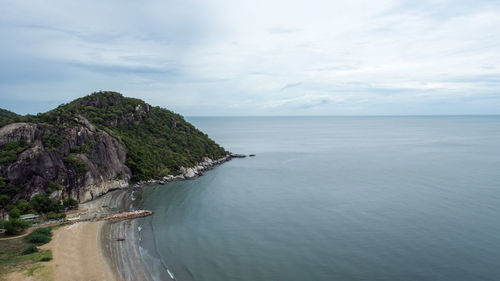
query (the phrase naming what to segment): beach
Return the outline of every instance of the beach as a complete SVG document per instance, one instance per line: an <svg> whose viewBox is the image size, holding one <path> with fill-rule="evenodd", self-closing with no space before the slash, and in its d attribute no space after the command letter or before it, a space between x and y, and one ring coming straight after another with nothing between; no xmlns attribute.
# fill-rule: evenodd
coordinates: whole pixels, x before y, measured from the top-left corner
<svg viewBox="0 0 500 281"><path fill-rule="evenodd" d="M53 232L54 235L52 241L41 248L52 250L54 259L48 264L54 266L54 280L114 280L118 281L125 280L152 280L144 265L140 254L134 220L124 220L116 222L103 221L91 222L80 222L61 227ZM90 213L104 213L110 208L117 208L127 211L129 200L130 191L117 190L89 202L80 205L80 209L85 209ZM117 241L118 238L125 238L125 241Z"/></svg>
<svg viewBox="0 0 500 281"><path fill-rule="evenodd" d="M102 227L105 222L81 222L62 227L54 231L54 235L52 241L41 248L51 249L53 253L53 261L49 262L54 266L54 280L119 280L114 275L107 260L103 255L100 245L100 234Z"/></svg>

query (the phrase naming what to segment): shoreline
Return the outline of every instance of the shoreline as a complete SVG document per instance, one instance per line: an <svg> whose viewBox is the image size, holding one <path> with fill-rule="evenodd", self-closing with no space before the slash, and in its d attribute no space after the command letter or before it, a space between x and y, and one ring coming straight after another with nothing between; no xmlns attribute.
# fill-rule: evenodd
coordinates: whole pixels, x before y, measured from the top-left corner
<svg viewBox="0 0 500 281"><path fill-rule="evenodd" d="M131 220L78 222L56 230L53 241L45 246L53 250L56 280L109 280L124 281L173 280L167 273L167 267L147 253L145 258L141 253L138 225L140 220L146 220L151 218L136 218ZM203 175L203 173L216 167L234 158L242 158L243 155L229 153L226 157L216 160L206 159L193 168L181 168L181 175L164 177L164 179L144 181L123 189L116 189L92 200L80 204L81 207L96 213L106 213L110 208L128 212L133 206L132 193L152 185L164 185L171 181L186 180L194 179ZM126 238L122 241L117 241L118 238ZM73 254L68 256L68 252Z"/></svg>
<svg viewBox="0 0 500 281"><path fill-rule="evenodd" d="M104 256L111 267L114 276L117 281L153 280L147 267L143 260L139 247L139 238L137 228L138 219L114 221L107 221L103 224L100 236L100 246ZM133 191L127 190L113 191L109 196L108 205L121 210L128 210L133 201L129 197ZM125 241L117 241L118 238L125 238Z"/></svg>
<svg viewBox="0 0 500 281"><path fill-rule="evenodd" d="M54 231L52 241L40 248L45 249L51 249L53 254L53 260L48 264L54 271L54 280L112 280L116 281L135 280L153 280L150 276L139 252L138 238L134 232L136 219L131 220L109 221L82 221L65 225ZM130 198L131 190L115 190L93 200L81 204L82 208L96 212L105 212L108 207L117 208L121 210L128 210L127 205L131 203ZM117 241L117 237L126 237L126 241Z"/></svg>
<svg viewBox="0 0 500 281"><path fill-rule="evenodd" d="M98 222L81 222L64 226L54 231L52 241L40 248L52 250L53 260L47 264L53 271L53 276L54 280L117 280L107 259L103 254L102 247L100 247L102 226L106 223L101 221Z"/></svg>

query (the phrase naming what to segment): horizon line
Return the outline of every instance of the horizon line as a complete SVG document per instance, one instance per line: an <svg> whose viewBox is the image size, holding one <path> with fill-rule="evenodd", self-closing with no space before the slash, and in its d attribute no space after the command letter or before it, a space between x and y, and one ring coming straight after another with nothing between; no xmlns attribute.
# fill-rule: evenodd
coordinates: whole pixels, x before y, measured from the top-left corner
<svg viewBox="0 0 500 281"><path fill-rule="evenodd" d="M367 115L184 115L184 117L189 118L235 118L258 117L284 117L282 118L291 117L500 117L500 114L379 114L381 115L373 114Z"/></svg>

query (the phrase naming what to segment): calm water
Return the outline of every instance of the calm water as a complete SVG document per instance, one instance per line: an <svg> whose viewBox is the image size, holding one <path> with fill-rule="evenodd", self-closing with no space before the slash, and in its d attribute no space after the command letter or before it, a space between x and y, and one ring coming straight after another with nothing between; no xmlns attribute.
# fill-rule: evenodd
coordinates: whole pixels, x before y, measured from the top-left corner
<svg viewBox="0 0 500 281"><path fill-rule="evenodd" d="M326 280L500 280L500 117L331 117L293 118L191 118L187 119L231 152L257 154L254 158L235 159L207 173L202 178L145 189L141 201L144 207L156 211L154 216L142 222L141 245L145 259L156 262L157 279L168 280L164 270L167 265L179 280L229 281L240 280Z"/></svg>

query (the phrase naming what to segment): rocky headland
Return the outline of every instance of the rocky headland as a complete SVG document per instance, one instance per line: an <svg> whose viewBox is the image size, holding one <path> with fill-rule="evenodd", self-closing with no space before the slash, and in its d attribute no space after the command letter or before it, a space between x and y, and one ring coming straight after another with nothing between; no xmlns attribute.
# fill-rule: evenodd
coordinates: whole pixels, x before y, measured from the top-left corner
<svg viewBox="0 0 500 281"><path fill-rule="evenodd" d="M0 209L21 199L29 201L37 194L43 194L55 199L73 198L80 202L86 202L104 194L111 190L126 188L131 181L136 186L148 183L164 183L175 180L189 179L200 175L205 171L234 157L179 115L160 107L153 107L141 100L123 97L121 94L112 92L98 92L76 100L43 114L22 116L3 110L0 119L0 181L4 186L0 192L4 201Z"/></svg>

